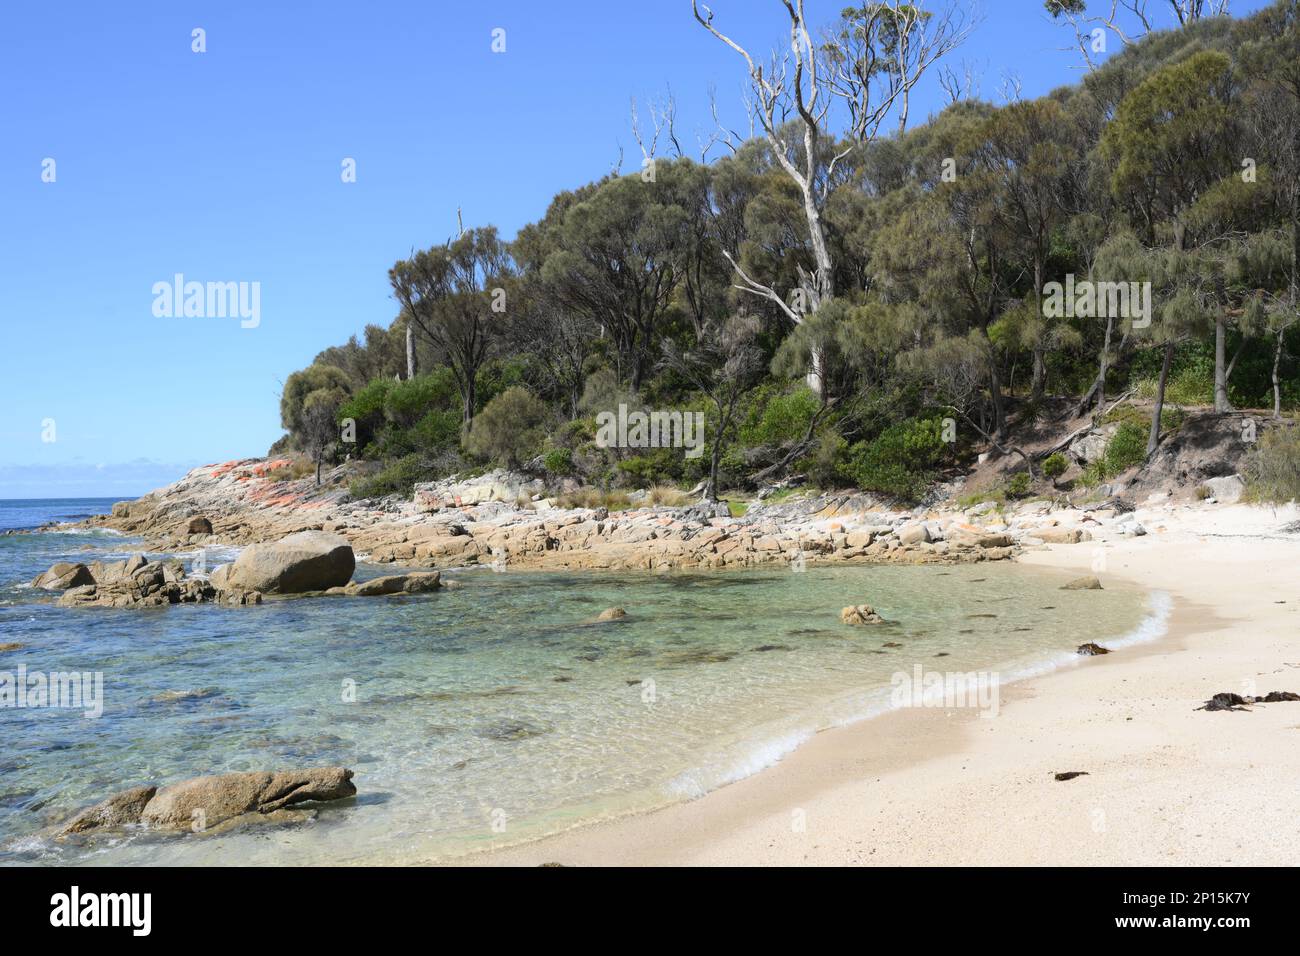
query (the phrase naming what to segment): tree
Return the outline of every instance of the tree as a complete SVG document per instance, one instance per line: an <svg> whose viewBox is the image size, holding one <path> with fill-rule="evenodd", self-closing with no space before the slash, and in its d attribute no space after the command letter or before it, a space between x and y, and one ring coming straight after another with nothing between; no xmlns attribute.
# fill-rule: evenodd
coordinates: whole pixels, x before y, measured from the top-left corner
<svg viewBox="0 0 1300 956"><path fill-rule="evenodd" d="M664 343L664 364L682 375L713 403L716 419L711 446L710 473L704 496L707 500L717 501L719 485L719 464L735 422L736 411L741 398L754 384L764 368L763 355L756 343L759 327L754 317L739 315L722 322L709 322L694 346L686 347L674 341Z"/></svg>
<svg viewBox="0 0 1300 956"><path fill-rule="evenodd" d="M1049 98L1011 104L993 114L977 137L974 156L992 176L1000 198L999 209L1010 231L1025 245L1032 268L1032 299L1034 307L1027 315L1019 338L1033 353L1031 400L1036 402L1043 397L1046 378L1045 354L1053 333L1041 307L1051 235L1064 219L1068 200L1066 189L1072 181L1070 161L1084 152L1076 145L1073 127L1060 103Z"/></svg>
<svg viewBox="0 0 1300 956"><path fill-rule="evenodd" d="M795 184L801 195L813 268L800 274L801 307L791 306L777 290L749 275L736 261L732 250L725 253L737 273L737 287L775 303L795 326L834 296L834 267L822 214L835 180L836 166L860 145L875 138L889 114L897 111L900 132L906 127L910 92L932 64L964 41L971 27L953 7L936 16L916 4L890 0L846 8L837 27L816 43L801 0L780 0L789 18L790 38L788 53L763 66L746 49L713 25L714 14L708 7L691 0L696 22L745 59L753 101L753 114L777 164ZM837 138L829 126L830 108L838 98L850 117L843 146L832 142ZM814 350L808 380L816 392L824 391L820 354Z"/></svg>
<svg viewBox="0 0 1300 956"><path fill-rule="evenodd" d="M1099 52L1094 45L1099 34L1108 33L1115 35L1125 47L1135 44L1156 28L1153 14L1148 11L1148 0L1103 0L1095 5L1100 13L1090 14L1086 0L1044 0L1044 7L1049 15L1068 24L1075 34L1075 41L1088 69L1094 70L1098 67L1093 53ZM1164 0L1155 6L1164 9L1178 27L1186 27L1205 18L1226 15L1230 0Z"/></svg>
<svg viewBox="0 0 1300 956"><path fill-rule="evenodd" d="M333 452L340 435L337 420L338 410L351 394L351 384L345 371L333 366L315 364L288 376L281 398L281 423L289 432L299 447L308 454L316 466L316 484L320 485L320 471L323 460Z"/></svg>
<svg viewBox="0 0 1300 956"><path fill-rule="evenodd" d="M1158 442L1165 385L1174 350L1183 337L1197 327L1207 308L1209 291L1203 277L1196 277L1187 266L1197 257L1187 254L1189 215L1200 195L1223 177L1230 164L1229 141L1233 86L1229 59L1222 53L1202 51L1152 74L1125 97L1099 145L1103 156L1112 163L1111 189L1125 204L1146 236L1148 246L1165 243L1170 253L1160 261L1160 271L1166 278L1164 292L1174 297L1160 311L1162 320L1149 331L1147 337L1164 345L1164 354L1147 454L1153 454ZM1225 349L1226 326L1221 310L1214 314L1216 334L1216 408L1220 393L1226 403Z"/></svg>
<svg viewBox="0 0 1300 956"><path fill-rule="evenodd" d="M389 272L390 283L407 319L431 342L453 372L462 398L464 423L468 426L476 412L476 377L500 328L493 315L505 311L508 287L515 271L505 244L499 239L495 226L468 230L446 245L415 253L410 259L397 262Z"/></svg>
<svg viewBox="0 0 1300 956"><path fill-rule="evenodd" d="M687 160L658 162L654 181L643 181L639 174L605 180L587 194L557 211L558 220L548 228L552 250L542 265L541 276L563 306L586 316L613 340L618 373L637 390L656 356L662 328L681 278L676 259L683 242L686 213L676 202L673 181Z"/></svg>

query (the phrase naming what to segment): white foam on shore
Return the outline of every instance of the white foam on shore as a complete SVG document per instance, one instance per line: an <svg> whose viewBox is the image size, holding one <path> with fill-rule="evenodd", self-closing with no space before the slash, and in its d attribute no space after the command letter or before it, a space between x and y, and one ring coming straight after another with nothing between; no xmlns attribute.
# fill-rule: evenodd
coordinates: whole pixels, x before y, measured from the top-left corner
<svg viewBox="0 0 1300 956"><path fill-rule="evenodd" d="M671 795L686 799L696 799L710 792L753 775L778 763L817 733L817 729L801 728L772 737L763 738L748 746L739 757L723 758L720 770L717 764L707 764L681 773L666 784L665 789ZM1173 607L1172 597L1166 592L1153 589L1148 596L1148 612L1131 631L1112 639L1105 639L1104 646L1111 650L1129 647L1157 640L1168 632L1168 623ZM890 687L882 687L858 692L839 700L841 704L852 701L851 713L828 721L826 728L836 728L854 725L909 706L891 701ZM1065 667L1077 666L1091 659L1074 652L1063 651L1010 671L993 670L1000 675L999 684L1008 684L1049 674ZM825 705L834 710L837 701L831 701Z"/></svg>
<svg viewBox="0 0 1300 956"><path fill-rule="evenodd" d="M774 765L813 736L813 730L797 730L757 744L731 763L724 765L723 769L715 771L707 767L696 768L678 775L665 786L670 794L690 799L694 799L720 787L736 782Z"/></svg>

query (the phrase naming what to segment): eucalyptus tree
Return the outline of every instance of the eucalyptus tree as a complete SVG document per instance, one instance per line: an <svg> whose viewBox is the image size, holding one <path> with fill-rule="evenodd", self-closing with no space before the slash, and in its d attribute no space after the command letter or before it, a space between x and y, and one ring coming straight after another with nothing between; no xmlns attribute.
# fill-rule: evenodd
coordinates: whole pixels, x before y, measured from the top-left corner
<svg viewBox="0 0 1300 956"><path fill-rule="evenodd" d="M493 342L502 330L502 317L508 309L508 289L517 274L506 244L500 239L494 226L468 230L444 245L417 252L411 258L397 262L389 271L390 284L406 318L432 344L451 370L462 401L462 418L466 427L472 422L477 406L477 374L489 356Z"/></svg>
<svg viewBox="0 0 1300 956"><path fill-rule="evenodd" d="M715 25L713 11L696 0L691 3L696 22L745 60L754 118L776 162L795 185L801 199L812 266L799 269L799 284L793 304L768 281L750 274L736 259L736 250L724 250L737 275L737 287L773 302L794 326L835 296L835 268L823 214L828 195L837 182L837 169L857 147L875 138L890 115L896 116L899 130L906 129L912 90L931 65L965 40L971 26L954 5L937 14L924 10L920 4L889 0L845 8L837 25L818 38L808 21L803 0L780 0L789 21L789 50L764 63ZM820 352L813 350L808 382L818 392L824 391ZM842 134L833 130L832 106L838 102L847 118Z"/></svg>
<svg viewBox="0 0 1300 956"><path fill-rule="evenodd" d="M1257 157L1269 172L1260 185L1267 184L1287 217L1289 226L1288 279L1285 297L1270 294L1267 325L1275 340L1273 367L1274 417L1280 416L1280 388L1278 377L1286 331L1300 319L1300 0L1280 0L1238 26L1239 58L1250 85L1246 95L1246 124L1252 156L1242 159L1249 168Z"/></svg>
<svg viewBox="0 0 1300 956"><path fill-rule="evenodd" d="M637 391L657 356L664 325L682 278L679 255L686 241L688 214L676 201L676 179L687 174L686 161L659 161L651 181L637 174L607 179L557 211L557 219L548 226L554 247L542 263L541 276L566 308L577 311L598 325L613 341L617 374Z"/></svg>
<svg viewBox="0 0 1300 956"><path fill-rule="evenodd" d="M764 355L758 343L760 324L756 317L740 314L721 320L709 319L693 343L686 344L667 338L663 344L663 364L687 380L712 403L715 417L710 454L710 470L704 496L708 500L717 501L720 461L735 425L740 402L743 396L759 379L764 369Z"/></svg>
<svg viewBox="0 0 1300 956"><path fill-rule="evenodd" d="M1124 98L1102 137L1100 150L1112 167L1111 189L1128 211L1150 247L1163 246L1170 251L1162 270L1166 276L1183 277L1188 273L1176 260L1192 253L1188 246L1191 215L1199 197L1232 170L1231 141L1234 83L1229 57L1217 52L1202 51L1153 73ZM1146 337L1165 348L1148 450L1152 454L1158 442L1165 387L1175 347L1198 322L1207 299L1203 281L1195 286L1170 282L1160 293L1178 295L1178 302L1158 311L1169 327L1148 329ZM1221 310L1213 317L1216 336L1215 374L1217 410L1226 411L1226 320Z"/></svg>
<svg viewBox="0 0 1300 956"><path fill-rule="evenodd" d="M1042 307L1052 233L1064 223L1070 203L1067 190L1075 180L1071 175L1071 164L1079 164L1084 145L1076 141L1071 120L1058 100L1044 98L1011 103L993 114L971 142L975 159L992 177L999 197L998 210L1023 247L1032 269L1032 309L1022 311L1025 315L1021 337L1033 356L1031 400L1038 401L1043 396L1046 377L1045 353L1059 329L1050 329Z"/></svg>

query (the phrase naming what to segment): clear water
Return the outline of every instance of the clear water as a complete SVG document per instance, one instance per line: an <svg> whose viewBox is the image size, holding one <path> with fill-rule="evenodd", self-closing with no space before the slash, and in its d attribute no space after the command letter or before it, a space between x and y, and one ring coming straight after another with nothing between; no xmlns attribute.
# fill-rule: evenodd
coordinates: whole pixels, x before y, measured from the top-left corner
<svg viewBox="0 0 1300 956"><path fill-rule="evenodd" d="M456 574L464 588L415 597L287 600L251 607L183 606L147 610L61 609L44 602L25 583L56 560L116 559L133 552L131 539L98 533L0 536L0 641L27 645L0 655L0 671L103 671L105 706L99 720L65 709L0 709L0 863L323 863L428 860L537 835L592 818L660 805L707 791L770 764L819 729L886 710L892 675L917 665L945 671L998 670L1003 679L1076 660L1071 652L1081 641L1135 640L1158 629L1159 598L1117 585L1098 592L1059 591L1062 575L1003 563L956 567L841 567L663 575L468 571ZM359 797L324 807L316 821L296 828L177 838L142 835L82 847L52 842L39 832L81 807L128 786L216 772L336 764L355 770ZM837 620L841 606L869 602L895 625L847 628ZM609 605L629 610L623 623L588 623ZM46 518L28 503L21 519L33 526ZM71 510L104 511L104 503L82 502ZM0 501L0 522L20 520Z"/></svg>

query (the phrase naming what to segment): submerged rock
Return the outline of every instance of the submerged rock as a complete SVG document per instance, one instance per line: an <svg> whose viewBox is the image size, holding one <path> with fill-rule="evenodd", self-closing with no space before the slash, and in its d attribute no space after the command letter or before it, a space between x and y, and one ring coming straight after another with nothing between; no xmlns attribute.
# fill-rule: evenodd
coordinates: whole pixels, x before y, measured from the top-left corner
<svg viewBox="0 0 1300 956"><path fill-rule="evenodd" d="M627 612L622 607L611 607L600 612L596 619L599 622L606 622L610 621L621 620L627 617Z"/></svg>
<svg viewBox="0 0 1300 956"><path fill-rule="evenodd" d="M1071 771L1067 772L1058 772L1054 774L1054 779L1057 781L1067 781L1085 775L1090 775L1089 772L1083 771Z"/></svg>
<svg viewBox="0 0 1300 956"><path fill-rule="evenodd" d="M873 607L867 604L844 607L840 615L841 622L848 625L864 625L885 623L884 619L877 613Z"/></svg>
<svg viewBox="0 0 1300 956"><path fill-rule="evenodd" d="M1088 642L1081 645L1077 648L1077 654L1084 656L1097 656L1111 653L1108 649L1094 642Z"/></svg>

